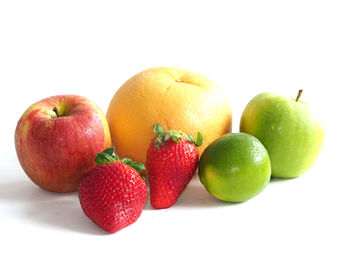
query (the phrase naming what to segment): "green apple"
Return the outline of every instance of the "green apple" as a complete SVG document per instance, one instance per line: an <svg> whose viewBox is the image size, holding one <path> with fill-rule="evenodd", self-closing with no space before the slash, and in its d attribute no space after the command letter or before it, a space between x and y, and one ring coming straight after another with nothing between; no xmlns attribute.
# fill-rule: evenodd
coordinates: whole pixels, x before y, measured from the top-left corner
<svg viewBox="0 0 350 263"><path fill-rule="evenodd" d="M325 133L324 122L310 105L300 100L302 90L300 90L296 99L283 97L269 92L265 92L258 95L251 100L246 107L242 115L240 125L240 131L254 135L263 143L269 153L272 169L272 177L292 178L300 176L313 166L316 160L322 147Z"/></svg>

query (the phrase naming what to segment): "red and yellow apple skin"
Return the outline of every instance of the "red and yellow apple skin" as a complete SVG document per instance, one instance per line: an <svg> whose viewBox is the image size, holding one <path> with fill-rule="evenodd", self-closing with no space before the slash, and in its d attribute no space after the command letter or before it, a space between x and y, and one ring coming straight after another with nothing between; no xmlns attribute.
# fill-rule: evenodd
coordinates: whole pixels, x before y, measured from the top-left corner
<svg viewBox="0 0 350 263"><path fill-rule="evenodd" d="M111 137L107 121L103 112L91 101L83 97L75 95L61 95L50 97L42 100L32 105L24 112L17 125L15 133L15 145L18 158L23 169L30 179L40 187L50 191L59 192L71 192L76 190L80 177L95 167L94 159L98 153L111 146Z"/></svg>

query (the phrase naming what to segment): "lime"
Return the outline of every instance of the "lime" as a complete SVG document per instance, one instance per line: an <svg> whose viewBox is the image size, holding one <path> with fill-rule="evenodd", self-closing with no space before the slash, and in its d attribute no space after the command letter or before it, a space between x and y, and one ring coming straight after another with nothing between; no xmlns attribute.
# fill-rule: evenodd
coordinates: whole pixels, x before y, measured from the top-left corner
<svg viewBox="0 0 350 263"><path fill-rule="evenodd" d="M199 174L200 180L207 190L211 194L215 197L224 201L237 202L245 201L259 194L266 186L270 180L271 170L270 159L267 151L261 142L254 136L244 133L233 133L224 135L217 139L208 146L203 153L200 159L199 166Z"/></svg>

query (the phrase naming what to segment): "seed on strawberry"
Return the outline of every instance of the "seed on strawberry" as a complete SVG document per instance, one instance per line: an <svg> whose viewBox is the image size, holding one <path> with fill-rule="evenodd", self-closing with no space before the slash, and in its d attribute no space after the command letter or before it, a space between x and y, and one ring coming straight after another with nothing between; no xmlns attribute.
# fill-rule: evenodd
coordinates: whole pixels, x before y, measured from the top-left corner
<svg viewBox="0 0 350 263"><path fill-rule="evenodd" d="M79 184L78 191L80 203L85 214L96 224L108 232L113 233L135 222L140 216L146 200L147 192L147 186L138 173L145 168L143 164L134 162L130 159L126 158L119 160L118 156L114 154L114 148L112 147L107 149L103 152L98 154L95 160L97 165L94 169L82 177Z"/></svg>
<svg viewBox="0 0 350 263"><path fill-rule="evenodd" d="M168 208L174 204L189 182L197 169L199 158L199 153L196 147L202 145L202 135L198 132L196 142L192 136L181 131L176 131L172 130L168 131L164 131L160 125L156 124L154 126L154 132L156 136L151 142L147 152L147 156L146 165L148 170L148 174L150 187L150 199L151 205L155 208Z"/></svg>

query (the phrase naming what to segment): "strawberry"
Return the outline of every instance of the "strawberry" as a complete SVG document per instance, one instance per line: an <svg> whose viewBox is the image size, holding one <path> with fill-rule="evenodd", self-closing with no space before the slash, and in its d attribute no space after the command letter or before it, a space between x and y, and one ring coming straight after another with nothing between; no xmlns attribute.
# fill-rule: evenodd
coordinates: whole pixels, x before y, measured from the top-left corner
<svg viewBox="0 0 350 263"><path fill-rule="evenodd" d="M96 224L108 232L113 233L135 222L139 217L146 201L147 189L145 182L140 176L138 172L145 168L143 164L134 162L126 158L119 160L118 156L114 154L114 148L107 148L104 152L98 154L95 160L97 166L92 170L82 177L79 183L78 191L79 195L80 203L85 214Z"/></svg>
<svg viewBox="0 0 350 263"><path fill-rule="evenodd" d="M154 124L154 130L156 137L152 140L147 153L146 164L148 171L150 190L150 199L151 205L155 208L168 208L174 204L189 182L196 171L199 159L199 153L196 147L202 145L202 135L198 132L196 142L191 136L180 131L169 130L165 132L160 125Z"/></svg>

